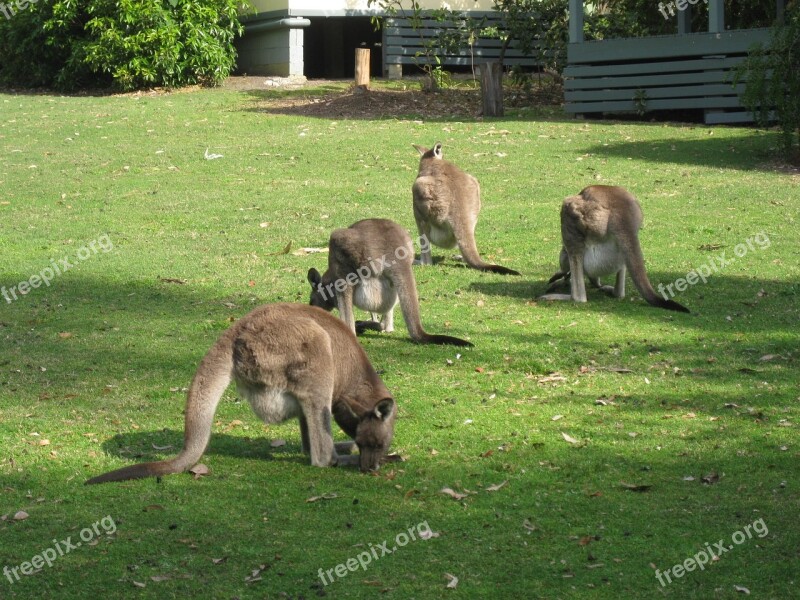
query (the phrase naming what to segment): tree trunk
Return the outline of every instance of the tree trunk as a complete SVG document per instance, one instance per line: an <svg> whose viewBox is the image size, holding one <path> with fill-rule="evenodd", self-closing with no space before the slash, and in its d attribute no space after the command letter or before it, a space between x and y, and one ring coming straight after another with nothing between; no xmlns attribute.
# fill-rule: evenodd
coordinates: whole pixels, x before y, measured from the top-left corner
<svg viewBox="0 0 800 600"><path fill-rule="evenodd" d="M483 114L484 117L504 117L503 99L502 76L503 72L502 63L499 62L481 63L481 83Z"/></svg>
<svg viewBox="0 0 800 600"><path fill-rule="evenodd" d="M357 90L362 91L366 91L369 89L370 77L370 49L366 48L357 48L355 51L355 85Z"/></svg>

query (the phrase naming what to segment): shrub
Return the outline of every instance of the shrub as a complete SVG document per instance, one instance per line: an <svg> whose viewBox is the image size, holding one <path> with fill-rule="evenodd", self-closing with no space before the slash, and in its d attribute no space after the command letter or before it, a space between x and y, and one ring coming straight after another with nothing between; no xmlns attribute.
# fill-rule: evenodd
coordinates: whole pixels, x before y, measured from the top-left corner
<svg viewBox="0 0 800 600"><path fill-rule="evenodd" d="M0 82L7 85L55 87L61 89L114 86L124 90L156 86L174 87L191 84L215 85L224 79L235 66L234 38L244 30L237 17L242 0L90 0L84 3L73 0L39 0L28 8L0 22Z"/></svg>
<svg viewBox="0 0 800 600"><path fill-rule="evenodd" d="M742 99L745 106L754 113L760 125L766 126L770 119L770 112L773 110L782 133L781 149L793 160L800 161L800 1L794 0L786 8L782 22L774 27L767 49L759 43L751 49L746 60L739 66L736 81L746 76L745 90Z"/></svg>

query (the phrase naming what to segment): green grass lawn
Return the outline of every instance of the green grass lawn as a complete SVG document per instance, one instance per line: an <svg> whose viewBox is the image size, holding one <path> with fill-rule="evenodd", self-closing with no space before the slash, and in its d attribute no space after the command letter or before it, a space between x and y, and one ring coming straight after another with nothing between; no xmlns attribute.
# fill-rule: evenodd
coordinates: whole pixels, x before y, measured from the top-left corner
<svg viewBox="0 0 800 600"><path fill-rule="evenodd" d="M0 298L0 569L0 598L171 597L248 598L740 598L746 588L757 598L800 597L799 459L800 177L770 168L776 134L749 129L654 123L569 120L549 111L518 111L501 120L329 119L294 116L265 108L267 94L206 90L171 94L88 97L0 94L0 286L17 289L17 300ZM471 339L474 349L412 345L400 317L393 335L368 334L360 340L400 405L393 450L407 458L370 477L354 470L312 468L301 454L298 423L264 426L230 388L220 404L209 449L203 459L212 475L195 480L189 475L86 487L83 480L113 468L175 455L182 444L184 393L203 354L229 324L262 302L308 302L306 271L327 264L325 254L295 255L299 249L325 247L330 231L366 217L390 217L415 232L410 192L419 159L412 143L443 142L445 156L480 179L484 198L476 236L483 257L523 272L517 279L462 268L450 251L434 250L441 264L415 270L426 329ZM586 305L535 302L556 267L560 247L559 208L564 197L592 183L623 184L639 198L646 218L641 237L651 282L668 284L713 261L730 263L674 297L693 311L687 315L650 308L630 284L624 301L592 292ZM721 541L727 552L679 578L671 569ZM18 284L59 265L72 267L20 296ZM27 576L18 567L39 554L52 563ZM365 553L373 557L365 569L335 568ZM405 541L404 535L430 527L432 537ZM670 571L672 582L661 586L654 570Z"/></svg>

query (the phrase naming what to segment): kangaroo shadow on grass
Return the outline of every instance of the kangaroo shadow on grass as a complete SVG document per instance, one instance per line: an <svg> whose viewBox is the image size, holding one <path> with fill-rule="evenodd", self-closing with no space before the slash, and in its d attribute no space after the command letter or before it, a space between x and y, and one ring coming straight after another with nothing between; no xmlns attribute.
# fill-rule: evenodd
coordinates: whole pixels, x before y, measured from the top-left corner
<svg viewBox="0 0 800 600"><path fill-rule="evenodd" d="M153 430L117 434L103 442L102 447L106 454L124 459L132 464L170 459L178 454L183 446L184 432L172 429ZM202 456L228 456L245 459L274 460L296 463L308 463L308 457L302 453L298 428L297 439L287 440L285 445L278 447L271 447L269 435L236 436L225 433L212 433L208 447Z"/></svg>

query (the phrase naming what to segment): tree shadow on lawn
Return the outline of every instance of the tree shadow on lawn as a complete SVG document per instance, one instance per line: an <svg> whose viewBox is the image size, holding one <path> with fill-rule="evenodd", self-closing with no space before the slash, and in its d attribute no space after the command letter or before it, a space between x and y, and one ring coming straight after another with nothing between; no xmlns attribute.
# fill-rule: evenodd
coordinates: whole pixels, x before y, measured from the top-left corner
<svg viewBox="0 0 800 600"><path fill-rule="evenodd" d="M774 131L761 131L743 130L735 136L713 136L713 128L707 127L709 135L702 139L687 140L666 137L647 141L611 142L589 146L585 151L598 157L611 157L619 159L632 159L657 164L678 164L696 167L709 167L728 170L758 170L770 172L776 170L776 159L774 148L779 142L779 133Z"/></svg>
<svg viewBox="0 0 800 600"><path fill-rule="evenodd" d="M774 318L747 322L747 332L770 332L785 333L796 325L797 314L791 314L792 307L787 304L795 303L800 293L800 284L749 277L713 275L705 285L700 282L671 298L687 307L692 314L685 314L649 306L639 295L629 277L626 283L626 298L620 299L614 298L587 285L587 302L584 306L569 302L537 300L549 288L546 280L535 281L527 280L520 281L474 282L469 285L469 289L488 295L518 298L527 302L537 301L537 307L542 310L559 309L605 312L612 310L637 319L646 319L669 316L681 323L703 331L731 333L737 331L724 316L760 313L773 309L776 302L781 302L780 313L775 313ZM650 279L657 293L659 284L667 285L686 277L686 273L649 271ZM557 291L569 293L568 286ZM720 314L721 318L711 318Z"/></svg>

